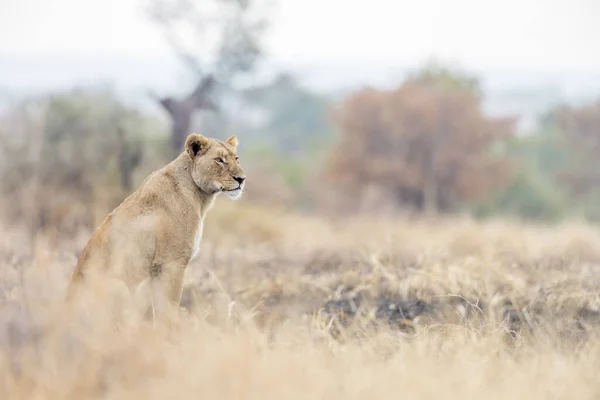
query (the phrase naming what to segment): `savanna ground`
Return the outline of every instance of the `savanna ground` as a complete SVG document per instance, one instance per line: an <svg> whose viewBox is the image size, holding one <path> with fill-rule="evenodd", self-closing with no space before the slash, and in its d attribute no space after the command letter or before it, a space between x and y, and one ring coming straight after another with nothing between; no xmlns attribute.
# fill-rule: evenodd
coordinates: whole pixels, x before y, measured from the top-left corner
<svg viewBox="0 0 600 400"><path fill-rule="evenodd" d="M575 222L546 227L499 220L480 223L463 218L427 220L396 219L359 216L343 219L308 216L219 199L207 219L201 255L189 268L181 323L167 328L133 318L115 327L110 306L74 315L62 305L66 283L90 231L67 237L50 232L33 236L26 224L3 224L0 246L0 399L354 399L365 398L590 399L600 397L600 295L600 233L596 227Z"/></svg>

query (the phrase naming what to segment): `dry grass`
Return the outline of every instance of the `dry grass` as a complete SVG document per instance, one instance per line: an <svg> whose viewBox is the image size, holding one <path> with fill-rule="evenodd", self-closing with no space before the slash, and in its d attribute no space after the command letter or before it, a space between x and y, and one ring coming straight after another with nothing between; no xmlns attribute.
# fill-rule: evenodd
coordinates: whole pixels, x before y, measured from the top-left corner
<svg viewBox="0 0 600 400"><path fill-rule="evenodd" d="M153 328L151 323L131 318L115 328L109 306L77 314L62 307L63 289L87 234L72 239L42 235L32 238L24 228L1 226L3 239L0 245L0 399L233 399L474 398L497 399L599 398L600 384L597 377L600 360L600 234L592 227L574 223L553 227L538 227L508 222L477 223L463 219L430 221L382 220L367 217L343 221L296 215L221 201L208 219L202 256L190 269L184 298L182 320L177 326Z"/></svg>

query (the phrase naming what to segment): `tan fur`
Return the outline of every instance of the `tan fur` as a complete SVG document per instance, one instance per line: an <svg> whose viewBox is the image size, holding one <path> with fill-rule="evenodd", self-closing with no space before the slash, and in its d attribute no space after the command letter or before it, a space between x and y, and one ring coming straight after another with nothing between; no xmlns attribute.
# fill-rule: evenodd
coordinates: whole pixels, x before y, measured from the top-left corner
<svg viewBox="0 0 600 400"><path fill-rule="evenodd" d="M179 307L185 270L192 257L196 255L202 234L203 221L217 194L222 192L233 198L240 198L244 185L245 174L237 159L236 148L238 143L236 137L231 137L224 142L197 134L190 134L186 141L185 150L174 160L164 167L150 174L140 186L114 210L108 215L84 248L71 279L67 297L71 299L82 283L91 282L95 276L123 282L131 292L147 297L149 293L154 297L152 303L156 309Z"/></svg>

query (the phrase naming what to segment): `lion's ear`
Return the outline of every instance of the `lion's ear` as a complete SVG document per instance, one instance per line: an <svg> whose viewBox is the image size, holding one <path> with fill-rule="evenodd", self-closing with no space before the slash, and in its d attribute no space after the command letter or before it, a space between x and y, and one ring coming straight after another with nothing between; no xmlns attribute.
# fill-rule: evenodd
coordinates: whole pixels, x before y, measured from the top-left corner
<svg viewBox="0 0 600 400"><path fill-rule="evenodd" d="M186 140L185 149L188 154L192 159L201 154L205 152L208 147L210 142L208 138L200 134L190 134Z"/></svg>
<svg viewBox="0 0 600 400"><path fill-rule="evenodd" d="M238 145L238 140L236 136L231 136L226 140L226 144L227 143L233 147L235 149Z"/></svg>

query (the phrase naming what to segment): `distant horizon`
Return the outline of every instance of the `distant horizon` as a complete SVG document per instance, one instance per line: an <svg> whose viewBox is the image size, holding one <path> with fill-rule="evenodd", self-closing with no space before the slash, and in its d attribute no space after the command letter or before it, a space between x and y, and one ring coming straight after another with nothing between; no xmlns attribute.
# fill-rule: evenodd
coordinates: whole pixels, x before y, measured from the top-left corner
<svg viewBox="0 0 600 400"><path fill-rule="evenodd" d="M600 95L600 52L595 51L600 33L597 17L600 13L600 3L587 0L554 0L550 2L535 0L506 0L502 2L474 0L395 0L255 0L259 7L252 11L268 17L269 26L261 43L266 57L260 74L251 77L249 81L258 82L278 71L289 71L312 90L326 95L346 93L364 86L387 87L399 84L409 70L413 70L432 60L458 67L480 78L488 109L495 113L516 110L526 114L558 102L588 101ZM160 27L150 19L148 10L151 0L5 0L0 4L0 90L18 97L25 94L67 89L74 86L110 85L130 102L147 104L148 90L175 95L189 89L194 83L173 52ZM199 39L191 30L182 30L180 39L193 52L207 58L215 41L206 35ZM211 13L209 1L199 1L195 4L204 16Z"/></svg>
<svg viewBox="0 0 600 400"><path fill-rule="evenodd" d="M406 73L417 69L432 61L464 71L478 78L486 86L491 85L491 90L504 86L500 82L507 79L514 83L507 85L520 87L537 86L542 82L546 84L560 84L567 80L580 83L584 86L600 86L600 70L591 68L567 69L562 68L494 67L474 67L462 63L440 58L426 58L419 62L409 63L399 63L392 60L356 60L352 59L332 61L322 60L303 60L294 62L267 56L260 64L259 72L275 73L288 71L301 79L311 80L311 74L319 75L319 71L336 71L337 80L329 81L332 86L341 89L354 83L358 84L381 81L399 82ZM157 72L161 70L172 77L185 78L187 71L174 54L168 55L140 52L136 53L120 51L106 52L48 52L35 53L15 52L0 54L0 87L19 85L19 75L22 80L29 82L51 81L57 77L74 77L73 81L84 78L106 80L119 79L119 75L130 68L135 71L134 75L143 78L144 66L148 70ZM369 76L367 73L387 71L387 76ZM57 72L56 66L64 69Z"/></svg>
<svg viewBox="0 0 600 400"><path fill-rule="evenodd" d="M110 53L99 54L34 54L14 56L0 55L0 109L28 97L69 90L76 87L110 87L123 101L141 109L157 111L157 105L150 99L149 90L161 95L176 95L187 91L192 84L191 77L175 56ZM450 64L470 73L474 73L481 81L484 92L484 109L491 115L517 115L521 118L520 131L534 129L538 115L559 103L578 104L600 99L600 72L587 74L565 71L532 71L513 69L490 70L478 73L459 64ZM263 65L263 75L273 75L279 72L291 72L308 89L327 96L339 96L365 86L388 88L400 84L405 74L425 64L428 60L409 66L387 64L371 61L340 64L308 62L290 64L268 58Z"/></svg>

